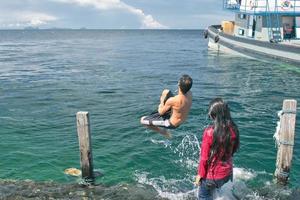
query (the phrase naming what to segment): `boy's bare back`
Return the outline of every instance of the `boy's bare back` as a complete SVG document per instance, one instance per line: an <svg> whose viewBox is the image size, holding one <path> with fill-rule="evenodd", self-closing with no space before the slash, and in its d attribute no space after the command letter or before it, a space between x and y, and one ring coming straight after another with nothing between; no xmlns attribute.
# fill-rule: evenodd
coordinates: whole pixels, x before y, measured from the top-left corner
<svg viewBox="0 0 300 200"><path fill-rule="evenodd" d="M192 103L192 94L190 91L185 94L182 94L180 93L177 95L168 99L166 103L167 107L169 104L172 111L172 114L170 118L170 120L171 124L177 127L187 119Z"/></svg>
<svg viewBox="0 0 300 200"><path fill-rule="evenodd" d="M171 134L165 129L173 129L177 128L187 119L189 111L190 111L192 103L192 94L190 90L192 86L192 82L193 82L191 77L187 75L182 75L178 82L178 95L171 97L169 90L165 89L162 94L160 99L160 103L158 107L158 112L155 112L148 116L143 116L139 122L144 125L153 130L165 136L170 138ZM171 110L171 115L169 114Z"/></svg>

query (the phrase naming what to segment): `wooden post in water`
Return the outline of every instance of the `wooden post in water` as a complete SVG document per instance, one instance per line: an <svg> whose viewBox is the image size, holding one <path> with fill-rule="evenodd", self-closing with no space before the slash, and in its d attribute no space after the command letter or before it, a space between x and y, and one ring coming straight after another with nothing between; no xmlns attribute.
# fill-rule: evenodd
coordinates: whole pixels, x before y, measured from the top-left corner
<svg viewBox="0 0 300 200"><path fill-rule="evenodd" d="M277 140L278 148L276 166L275 174L278 183L286 184L288 180L290 171L293 154L294 139L296 119L297 104L297 100L284 100L283 103L282 111L280 119L280 125L278 141Z"/></svg>
<svg viewBox="0 0 300 200"><path fill-rule="evenodd" d="M80 158L81 167L82 173L82 177L85 181L93 183L94 182L93 167L93 161L91 143L90 124L89 117L89 113L87 112L77 112L76 116L77 120L77 129L79 142Z"/></svg>

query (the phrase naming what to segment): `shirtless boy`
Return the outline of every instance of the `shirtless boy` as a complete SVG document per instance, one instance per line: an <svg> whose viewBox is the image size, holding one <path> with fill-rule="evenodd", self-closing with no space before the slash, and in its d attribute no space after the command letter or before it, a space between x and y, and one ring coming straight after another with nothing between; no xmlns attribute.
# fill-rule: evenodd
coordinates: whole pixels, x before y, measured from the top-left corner
<svg viewBox="0 0 300 200"><path fill-rule="evenodd" d="M192 86L192 82L193 82L191 77L187 75L183 75L178 82L178 95L168 98L164 104L165 97L169 90L164 90L160 99L160 103L158 107L158 113L155 113L149 116L145 116L141 118L141 124L145 125L149 128L165 136L170 138L171 134L165 129L174 129L178 127L187 119L192 103L192 94L190 90ZM166 113L171 110L171 115L166 115Z"/></svg>

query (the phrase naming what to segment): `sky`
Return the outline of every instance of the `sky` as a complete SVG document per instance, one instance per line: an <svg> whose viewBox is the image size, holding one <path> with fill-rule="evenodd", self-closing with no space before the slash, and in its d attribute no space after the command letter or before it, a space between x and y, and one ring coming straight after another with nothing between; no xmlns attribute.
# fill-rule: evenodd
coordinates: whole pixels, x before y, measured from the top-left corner
<svg viewBox="0 0 300 200"><path fill-rule="evenodd" d="M222 20L233 20L233 14L228 11L223 11L222 6L223 0L0 0L0 29L21 29L25 27L54 28L79 28L104 29L201 29L213 24L220 24Z"/></svg>

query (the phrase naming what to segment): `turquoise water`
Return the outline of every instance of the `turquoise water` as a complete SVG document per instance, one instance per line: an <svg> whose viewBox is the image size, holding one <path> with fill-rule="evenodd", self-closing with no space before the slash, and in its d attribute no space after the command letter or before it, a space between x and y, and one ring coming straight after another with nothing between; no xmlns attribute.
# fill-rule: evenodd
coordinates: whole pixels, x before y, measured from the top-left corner
<svg viewBox="0 0 300 200"><path fill-rule="evenodd" d="M232 111L232 115L239 127L241 136L241 147L235 158L235 180L233 185L237 193L247 194L260 196L274 192L273 173L275 169L276 151L273 137L278 119L277 111L281 110L282 101L287 98L293 98L299 101L300 67L279 63L269 63L230 56L207 50L207 40L202 38L202 31L168 31L134 30L130 31L90 30L42 30L38 31L0 31L0 133L2 137L0 144L0 179L6 179L44 181L51 180L62 183L73 183L77 180L64 174L64 169L72 167L80 168L75 116L77 111L89 111L90 115L94 164L95 168L101 170L105 175L96 181L110 186L120 183L152 185L161 196L173 199L180 199L194 192L193 181L198 162L199 143L203 129L209 122L206 116L208 103L213 98L219 96L228 101ZM162 89L167 87L175 92L178 78L185 73L191 75L194 80L193 91L193 105L187 122L172 132L174 138L170 141L146 129L139 124L140 117L156 109ZM298 116L296 127L296 133L293 162L288 190L299 186L300 170L300 139L298 135L300 124Z"/></svg>

